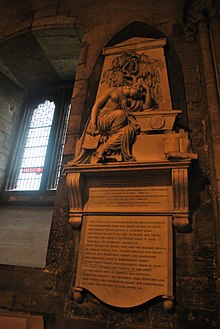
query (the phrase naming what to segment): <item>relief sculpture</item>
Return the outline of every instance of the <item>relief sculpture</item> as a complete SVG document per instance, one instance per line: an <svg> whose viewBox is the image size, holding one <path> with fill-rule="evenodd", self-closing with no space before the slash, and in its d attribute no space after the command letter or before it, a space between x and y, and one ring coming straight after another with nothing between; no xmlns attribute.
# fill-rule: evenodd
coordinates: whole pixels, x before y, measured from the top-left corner
<svg viewBox="0 0 220 329"><path fill-rule="evenodd" d="M164 39L132 38L121 43L103 50L105 59L95 101L81 137L77 143L74 160L66 165L64 171L67 176L67 188L70 202L69 221L75 229L81 229L81 233L73 297L78 303L82 302L86 290L107 304L115 307L126 308L136 307L151 300L161 300L165 309L170 311L174 304L173 279L173 227L179 232L187 232L189 228L188 171L191 159L196 159L197 155L193 153L187 132L174 125L176 117L183 111L173 108L170 93L169 82L163 46L167 43Z"/></svg>
<svg viewBox="0 0 220 329"><path fill-rule="evenodd" d="M164 67L163 63L159 59L151 58L144 53L139 54L139 53L134 52L132 53L127 53L117 57L112 61L112 65L108 70L104 71L103 77L101 83L107 83L109 87L114 87L128 84L135 81L139 80L141 78L147 84L148 88L148 92L151 98L151 108L159 108L160 103L162 98L162 92L160 86L160 73Z"/></svg>
<svg viewBox="0 0 220 329"><path fill-rule="evenodd" d="M77 145L75 159L69 164L76 164L93 163L111 161L137 161L132 154L132 147L141 129L135 117L135 112L151 111L158 108L162 95L161 90L159 85L160 77L159 71L163 69L163 64L160 60L154 59L150 59L146 54L130 53L115 57L110 68L103 73L102 84L106 84L106 89L98 98L92 108L90 117L87 123L82 136Z"/></svg>

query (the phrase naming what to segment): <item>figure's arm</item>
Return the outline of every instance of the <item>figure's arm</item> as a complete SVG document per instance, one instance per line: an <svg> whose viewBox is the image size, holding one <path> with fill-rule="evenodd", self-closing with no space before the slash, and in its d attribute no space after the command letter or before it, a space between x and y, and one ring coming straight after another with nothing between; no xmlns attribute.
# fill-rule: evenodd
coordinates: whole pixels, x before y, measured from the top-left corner
<svg viewBox="0 0 220 329"><path fill-rule="evenodd" d="M142 83L143 88L146 90L145 101L143 105L143 110L146 110L151 108L151 101L152 101L151 97L150 88L148 83L144 83L143 85Z"/></svg>
<svg viewBox="0 0 220 329"><path fill-rule="evenodd" d="M91 113L91 117L89 126L87 130L87 134L88 133L94 136L95 135L97 134L97 119L100 109L104 106L111 96L112 88L110 88L97 100L92 108Z"/></svg>
<svg viewBox="0 0 220 329"><path fill-rule="evenodd" d="M144 79L143 78L139 78L135 86L138 91L141 85L143 91L142 92L144 95L145 93L145 100L142 106L142 111L145 110L147 110L151 108L151 101L152 101L151 97L149 81L144 81Z"/></svg>

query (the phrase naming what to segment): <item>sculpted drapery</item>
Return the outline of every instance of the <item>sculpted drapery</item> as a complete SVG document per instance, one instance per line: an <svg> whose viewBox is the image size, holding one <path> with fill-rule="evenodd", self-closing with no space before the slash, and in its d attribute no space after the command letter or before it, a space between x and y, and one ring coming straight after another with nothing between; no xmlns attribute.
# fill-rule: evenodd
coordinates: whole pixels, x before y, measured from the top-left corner
<svg viewBox="0 0 220 329"><path fill-rule="evenodd" d="M121 155L121 161L135 161L132 152L132 145L134 144L136 137L140 132L140 128L135 118L134 112L158 109L162 98L160 83L160 73L164 66L160 60L150 57L143 53L139 54L135 52L131 53L127 53L117 57L112 61L112 65L104 72L101 81L106 87L98 98L93 107L89 118L83 133L79 141L77 142L75 156L74 160L69 163L70 165L92 163L110 161L115 161L115 155Z"/></svg>
<svg viewBox="0 0 220 329"><path fill-rule="evenodd" d="M133 114L135 112L149 109L151 104L151 99L148 86L141 78L136 83L131 86L111 87L96 101L91 111L91 116L85 129L82 137L77 146L76 154L73 164L85 163L89 163L93 155L94 162L100 162L105 161L106 157L116 154L120 154L123 161L136 161L132 155L132 146L140 129Z"/></svg>

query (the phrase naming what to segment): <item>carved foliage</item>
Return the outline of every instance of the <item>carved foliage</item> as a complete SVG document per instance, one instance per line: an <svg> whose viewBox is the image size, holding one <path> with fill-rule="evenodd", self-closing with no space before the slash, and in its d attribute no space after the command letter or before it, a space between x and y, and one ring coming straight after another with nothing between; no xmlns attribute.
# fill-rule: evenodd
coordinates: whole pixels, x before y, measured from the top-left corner
<svg viewBox="0 0 220 329"><path fill-rule="evenodd" d="M145 83L149 86L152 99L154 103L154 108L158 108L160 103L162 99L162 93L160 85L160 73L164 67L163 63L159 59L151 58L144 53L139 54L135 52L129 52L131 53L126 53L119 56L114 59L111 66L108 70L104 71L101 83L106 83L110 87L116 87L129 85L133 85L137 82L139 78L143 79Z"/></svg>

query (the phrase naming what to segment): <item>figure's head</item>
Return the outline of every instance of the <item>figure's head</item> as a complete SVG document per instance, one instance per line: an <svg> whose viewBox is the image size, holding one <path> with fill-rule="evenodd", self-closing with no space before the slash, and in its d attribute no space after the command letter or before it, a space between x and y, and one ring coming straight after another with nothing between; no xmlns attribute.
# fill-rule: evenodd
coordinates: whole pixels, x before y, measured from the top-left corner
<svg viewBox="0 0 220 329"><path fill-rule="evenodd" d="M133 87L139 91L142 91L146 89L147 88L144 88L146 84L146 83L142 77L138 77L136 81L133 85Z"/></svg>

